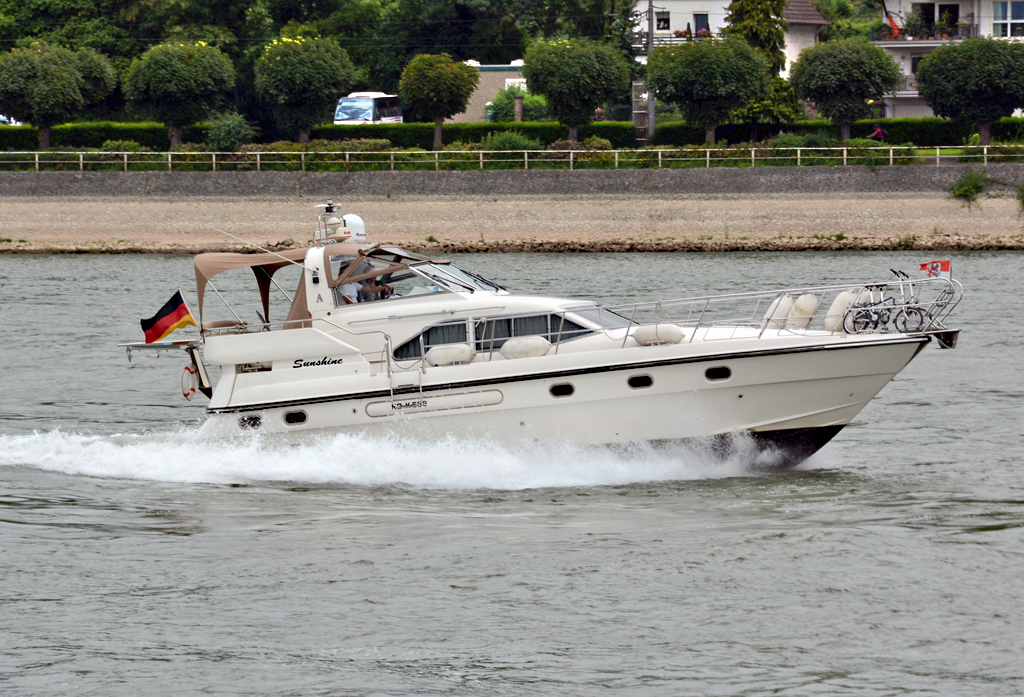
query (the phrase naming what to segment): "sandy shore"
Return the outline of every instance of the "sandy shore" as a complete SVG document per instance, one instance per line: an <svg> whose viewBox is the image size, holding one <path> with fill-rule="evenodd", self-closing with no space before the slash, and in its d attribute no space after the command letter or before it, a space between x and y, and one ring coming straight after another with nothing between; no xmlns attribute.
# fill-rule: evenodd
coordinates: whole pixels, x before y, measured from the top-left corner
<svg viewBox="0 0 1024 697"><path fill-rule="evenodd" d="M685 195L661 197L620 195L413 196L363 197L346 200L342 209L363 216L371 239L429 251L682 251L849 249L1024 249L1024 226L1017 201L1008 195L986 198L970 209L946 194L800 194ZM167 197L34 197L0 197L0 252L155 252L188 253L244 249L242 245L214 228L275 249L307 245L315 220L314 199L271 197L192 197L185 200Z"/></svg>

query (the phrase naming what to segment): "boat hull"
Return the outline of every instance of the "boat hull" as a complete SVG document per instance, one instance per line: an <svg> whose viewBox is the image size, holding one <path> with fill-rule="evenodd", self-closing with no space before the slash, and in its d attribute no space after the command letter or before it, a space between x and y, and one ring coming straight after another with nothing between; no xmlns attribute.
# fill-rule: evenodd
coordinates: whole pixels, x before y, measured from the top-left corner
<svg viewBox="0 0 1024 697"><path fill-rule="evenodd" d="M469 366L452 366L418 386L327 395L284 403L252 404L213 410L199 434L201 438L239 438L258 433L272 442L299 443L336 433L435 440L449 437L514 444L536 442L581 445L611 445L644 442L667 444L711 438L733 443L735 434L751 434L753 459L775 469L795 465L829 442L927 343L927 337L904 337L849 345L793 346L757 352L680 356L670 347L651 351L651 359L564 369L552 365L538 372L509 374L459 381L443 379ZM725 456L736 456L728 447L717 448ZM508 362L525 367L532 359ZM764 452L777 453L774 460L762 458Z"/></svg>

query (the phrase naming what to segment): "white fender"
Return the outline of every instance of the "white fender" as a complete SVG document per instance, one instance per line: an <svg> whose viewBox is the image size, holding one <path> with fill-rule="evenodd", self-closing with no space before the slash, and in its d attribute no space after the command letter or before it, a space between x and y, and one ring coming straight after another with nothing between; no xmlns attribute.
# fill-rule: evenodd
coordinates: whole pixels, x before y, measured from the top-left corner
<svg viewBox="0 0 1024 697"><path fill-rule="evenodd" d="M684 338L684 332L680 327L674 324L655 324L653 325L644 325L635 329L632 334L633 339L640 345L645 346L660 344L680 344Z"/></svg>
<svg viewBox="0 0 1024 697"><path fill-rule="evenodd" d="M462 364L471 362L475 355L475 351L467 344L450 344L432 347L428 350L424 358L428 365L435 366L444 366L456 364Z"/></svg>
<svg viewBox="0 0 1024 697"><path fill-rule="evenodd" d="M764 315L764 319L768 320L767 325L770 328L782 328L785 324L784 320L788 318L789 314L793 307L793 298L787 293L778 297L773 301Z"/></svg>
<svg viewBox="0 0 1024 697"><path fill-rule="evenodd" d="M824 324L825 331L835 331L841 327L843 318L850 305L856 301L857 297L857 289L847 289L837 295L830 307L825 317Z"/></svg>
<svg viewBox="0 0 1024 697"><path fill-rule="evenodd" d="M819 301L818 296L812 293L806 293L799 296L794 303L788 315L789 318L785 327L792 329L806 329L809 325L818 307Z"/></svg>
<svg viewBox="0 0 1024 697"><path fill-rule="evenodd" d="M507 359L515 359L542 356L546 355L551 346L550 342L542 336L526 336L511 338L504 342L499 351L500 355Z"/></svg>

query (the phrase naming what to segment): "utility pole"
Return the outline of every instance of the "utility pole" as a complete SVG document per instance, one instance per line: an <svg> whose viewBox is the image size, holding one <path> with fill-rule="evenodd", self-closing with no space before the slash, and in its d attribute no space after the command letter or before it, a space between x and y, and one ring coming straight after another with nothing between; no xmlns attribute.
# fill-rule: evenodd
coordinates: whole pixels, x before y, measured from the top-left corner
<svg viewBox="0 0 1024 697"><path fill-rule="evenodd" d="M655 126L655 102L653 92L649 84L649 80L645 80L645 86L647 90L647 145L652 145ZM653 0L648 0L648 12L647 59L649 63L654 45L655 16Z"/></svg>

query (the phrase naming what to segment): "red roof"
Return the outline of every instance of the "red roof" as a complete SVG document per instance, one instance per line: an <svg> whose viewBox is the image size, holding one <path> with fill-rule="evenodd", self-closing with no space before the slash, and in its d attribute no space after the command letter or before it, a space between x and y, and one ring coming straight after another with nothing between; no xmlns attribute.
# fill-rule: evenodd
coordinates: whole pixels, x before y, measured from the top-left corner
<svg viewBox="0 0 1024 697"><path fill-rule="evenodd" d="M808 0L789 0L784 15L785 19L791 24L820 25L829 24Z"/></svg>

